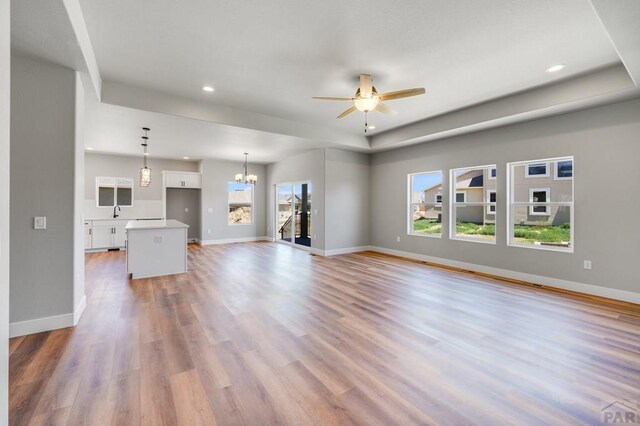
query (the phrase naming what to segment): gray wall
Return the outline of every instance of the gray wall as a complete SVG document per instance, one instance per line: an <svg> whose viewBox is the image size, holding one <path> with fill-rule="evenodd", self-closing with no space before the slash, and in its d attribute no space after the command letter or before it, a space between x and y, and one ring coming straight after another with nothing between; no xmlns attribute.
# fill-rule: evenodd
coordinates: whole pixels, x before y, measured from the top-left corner
<svg viewBox="0 0 640 426"><path fill-rule="evenodd" d="M73 313L74 256L74 185L76 76L75 71L55 65L13 56L11 66L11 200L10 211L11 231L10 320L14 322ZM33 216L47 216L47 230L33 230Z"/></svg>
<svg viewBox="0 0 640 426"><path fill-rule="evenodd" d="M311 245L313 249L325 250L325 150L321 149L298 155L266 166L267 179L266 186L267 190L266 217L267 235L275 238L275 188L275 184L305 181L312 181L312 238ZM314 214L317 208L318 214Z"/></svg>
<svg viewBox="0 0 640 426"><path fill-rule="evenodd" d="M84 154L84 142L85 92L80 74L76 71L75 96L75 119L74 124L75 134L74 157L74 203L73 207L74 233L74 285L73 300L74 311L76 313L85 296L85 264L84 241L85 233L83 219L85 183Z"/></svg>
<svg viewBox="0 0 640 426"><path fill-rule="evenodd" d="M227 183L233 182L234 176L242 171L243 163L212 160L205 160L200 163L202 175L202 199L201 240L206 241L263 237L267 235L265 227L265 210L266 166L249 163L249 173L257 175L258 181L254 189L254 210L253 223L249 225L228 225L228 204Z"/></svg>
<svg viewBox="0 0 640 426"><path fill-rule="evenodd" d="M8 339L9 317L9 216L6 212L9 212L10 167L10 138L10 10L10 0L0 0L0 213L0 254L0 424L8 424Z"/></svg>
<svg viewBox="0 0 640 426"><path fill-rule="evenodd" d="M640 180L640 142L640 99L612 105L390 151L373 154L371 173L371 243L375 246L600 286L636 292L640 290L634 265L640 252L640 229L637 225L640 202L635 186ZM407 173L489 164L497 164L498 213L496 231L497 245L449 240L445 234L442 239L407 235ZM575 254L563 253L506 246L506 187L505 172L507 162L540 159L569 155L575 156ZM445 173L444 202L448 203L448 178ZM592 260L593 270L583 270L583 260ZM444 211L443 228L448 229L448 212ZM402 241L395 242L398 235Z"/></svg>
<svg viewBox="0 0 640 426"><path fill-rule="evenodd" d="M188 239L200 239L201 201L201 190L195 189L167 188L166 193L166 219L174 219L189 225L188 234Z"/></svg>
<svg viewBox="0 0 640 426"><path fill-rule="evenodd" d="M366 154L333 149L325 149L325 209L326 223L325 250L330 250L370 245L370 155Z"/></svg>

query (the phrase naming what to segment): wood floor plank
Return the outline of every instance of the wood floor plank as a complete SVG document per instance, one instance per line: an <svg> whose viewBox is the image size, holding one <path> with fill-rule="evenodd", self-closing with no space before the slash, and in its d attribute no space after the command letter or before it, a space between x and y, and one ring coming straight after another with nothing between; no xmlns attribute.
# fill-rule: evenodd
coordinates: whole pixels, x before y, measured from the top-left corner
<svg viewBox="0 0 640 426"><path fill-rule="evenodd" d="M598 424L604 403L622 399L640 400L640 306L540 288L370 252L328 257L315 256L283 245L261 242L200 247L189 245L189 273L129 281L123 252L92 253L86 256L87 307L79 324L74 328L13 338L10 342L10 425L153 425L238 424Z"/></svg>

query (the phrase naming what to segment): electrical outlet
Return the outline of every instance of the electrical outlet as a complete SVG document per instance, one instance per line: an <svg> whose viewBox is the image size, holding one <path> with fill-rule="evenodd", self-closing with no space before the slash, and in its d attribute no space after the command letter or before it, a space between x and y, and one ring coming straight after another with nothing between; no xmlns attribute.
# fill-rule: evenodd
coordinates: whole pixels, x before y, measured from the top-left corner
<svg viewBox="0 0 640 426"><path fill-rule="evenodd" d="M189 207L185 208L185 212L189 213L187 212L189 212L189 208L187 208Z"/></svg>
<svg viewBox="0 0 640 426"><path fill-rule="evenodd" d="M591 270L592 268L592 262L589 260L584 260L584 269L587 270Z"/></svg>
<svg viewBox="0 0 640 426"><path fill-rule="evenodd" d="M210 234L211 234L211 229L207 229L207 233Z"/></svg>
<svg viewBox="0 0 640 426"><path fill-rule="evenodd" d="M161 235L157 236L154 236L154 243L162 243L163 241L163 236Z"/></svg>
<svg viewBox="0 0 640 426"><path fill-rule="evenodd" d="M47 229L46 228L46 217L34 217L34 229L41 230Z"/></svg>
<svg viewBox="0 0 640 426"><path fill-rule="evenodd" d="M317 240L317 234L314 233L313 235L313 239L316 240Z"/></svg>
<svg viewBox="0 0 640 426"><path fill-rule="evenodd" d="M401 241L401 237L399 236L397 236L397 242L400 242Z"/></svg>
<svg viewBox="0 0 640 426"><path fill-rule="evenodd" d="M314 215L318 215L318 209L314 209Z"/></svg>
<svg viewBox="0 0 640 426"><path fill-rule="evenodd" d="M213 213L213 208L209 207L208 209L208 213Z"/></svg>

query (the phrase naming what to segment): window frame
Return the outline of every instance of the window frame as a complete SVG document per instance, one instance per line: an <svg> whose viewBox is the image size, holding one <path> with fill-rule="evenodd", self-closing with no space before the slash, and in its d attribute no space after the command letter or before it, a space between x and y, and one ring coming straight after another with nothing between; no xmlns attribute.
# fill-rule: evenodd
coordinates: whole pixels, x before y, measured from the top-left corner
<svg viewBox="0 0 640 426"><path fill-rule="evenodd" d="M444 207L443 209L444 201L443 195L444 187L444 175L443 170L431 170L433 171L416 172L407 174L407 236L434 238L441 239L443 235L444 213ZM442 218L441 223L441 232L437 234L417 233L413 231L413 210L414 206L420 206L420 205L437 207L441 209L441 214ZM413 177L418 175L431 174L435 174L439 173L441 178L442 191L434 195L434 201L429 203L426 199L420 203L416 203L412 202L413 188ZM441 202L437 203L437 198L438 194L442 197Z"/></svg>
<svg viewBox="0 0 640 426"><path fill-rule="evenodd" d="M515 167L532 163L539 163L571 160L573 165L572 176L571 180L575 178L575 156L567 156L541 160L530 160L511 162L506 164L507 188L507 205L506 224L507 246L528 249L550 251L573 254L575 251L575 181L572 181L571 202L550 202L544 203L550 206L568 206L570 210L569 218L570 222L570 243L569 247L562 247L537 244L525 244L514 242L514 232L515 220L514 215L515 211L514 207L531 204L527 202L515 202L514 188Z"/></svg>
<svg viewBox="0 0 640 426"><path fill-rule="evenodd" d="M550 177L550 162L548 161L536 161L529 164L528 163L530 162L525 162L526 166L525 167L525 178L535 178ZM544 164L545 166L545 174L533 174L533 175L529 173L529 167L533 165L538 165L540 164Z"/></svg>
<svg viewBox="0 0 640 426"><path fill-rule="evenodd" d="M554 173L553 171L554 176L554 180L558 181L562 181L569 180L573 179L573 160L557 160L553 162L554 166ZM558 174L558 163L563 162L568 162L566 161L571 161L572 165L572 173L570 177L559 177Z"/></svg>
<svg viewBox="0 0 640 426"><path fill-rule="evenodd" d="M449 170L449 188L451 201L449 207L449 239L459 241L496 245L498 237L494 234L493 240L487 240L458 236L456 227L457 223L457 213L456 208L460 206L468 207L481 206L484 220L485 213L490 204L486 202L485 193L486 190L484 180L483 183L483 194L481 202L469 202L467 199L467 191L461 191L456 188L456 173L460 172L464 172L472 170L483 170L483 180L484 178L484 170L490 170L494 168L498 169L496 164L484 165L457 168ZM464 202L457 202L456 196L459 192L464 194ZM498 214L496 205L496 211L491 215L494 215L494 231L497 227L497 220ZM498 191L497 188L493 190ZM496 176L497 178L497 169Z"/></svg>
<svg viewBox="0 0 640 426"><path fill-rule="evenodd" d="M229 223L229 217L230 209L229 196L230 192L229 189L229 185L238 185L238 182L228 182L226 187L227 199L227 226L251 226L255 225L255 208L254 210L255 202L255 185L251 184L247 184L251 189L251 218L249 223Z"/></svg>
<svg viewBox="0 0 640 426"><path fill-rule="evenodd" d="M134 178L95 176L95 203L97 208L108 208L112 209L117 206L122 208L133 207L134 201ZM102 187L113 187L114 191L113 196L113 203L110 205L100 205L99 189ZM122 205L118 204L118 187L126 188L131 190L131 203L127 205Z"/></svg>

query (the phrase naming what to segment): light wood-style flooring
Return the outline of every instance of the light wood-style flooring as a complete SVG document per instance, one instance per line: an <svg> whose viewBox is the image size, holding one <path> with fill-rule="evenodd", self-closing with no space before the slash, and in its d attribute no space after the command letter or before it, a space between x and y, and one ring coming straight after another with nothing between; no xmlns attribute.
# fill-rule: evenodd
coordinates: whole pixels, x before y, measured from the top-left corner
<svg viewBox="0 0 640 426"><path fill-rule="evenodd" d="M385 424L598 424L605 403L640 398L640 307L588 299L527 286L511 284L370 252L325 258L274 243L249 243L189 248L190 272L182 275L130 281L125 274L125 253L112 252L87 255L86 285L88 304L79 326L10 340L10 420L12 425L124 425Z"/></svg>

